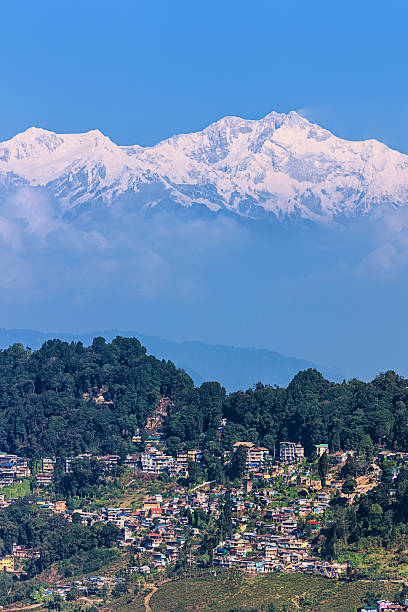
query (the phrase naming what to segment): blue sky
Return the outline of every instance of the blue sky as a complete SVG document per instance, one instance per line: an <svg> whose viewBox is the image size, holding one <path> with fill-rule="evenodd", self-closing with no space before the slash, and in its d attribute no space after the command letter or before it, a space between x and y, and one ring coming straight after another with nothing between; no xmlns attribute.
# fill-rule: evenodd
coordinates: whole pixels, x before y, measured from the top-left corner
<svg viewBox="0 0 408 612"><path fill-rule="evenodd" d="M61 133L99 129L119 144L152 144L175 133L196 131L227 114L259 119L271 111L295 110L347 139L377 138L408 154L408 2L400 0L358 0L232 1L52 0L18 0L2 2L0 37L0 142L34 125ZM347 232L320 232L288 235L279 229L210 216L200 219L161 215L147 221L128 209L124 217L103 213L93 227L63 223L45 193L23 191L2 204L1 214L12 229L10 241L0 242L0 326L70 332L115 328L131 329L176 340L195 339L215 343L265 347L336 368L348 376L369 377L392 366L407 375L408 219L404 210L398 218L358 225ZM103 253L93 230L98 230L108 246ZM35 211L35 232L29 226Z"/></svg>
<svg viewBox="0 0 408 612"><path fill-rule="evenodd" d="M272 110L298 110L345 138L377 138L408 153L408 84L406 63L408 55L408 5L405 1L347 0L329 2L320 0L281 2L255 0L251 2L202 0L191 1L77 0L16 0L2 3L1 52L0 141L33 125L61 132L73 132L99 128L118 143L152 144L174 133L197 130L228 113L256 119Z"/></svg>

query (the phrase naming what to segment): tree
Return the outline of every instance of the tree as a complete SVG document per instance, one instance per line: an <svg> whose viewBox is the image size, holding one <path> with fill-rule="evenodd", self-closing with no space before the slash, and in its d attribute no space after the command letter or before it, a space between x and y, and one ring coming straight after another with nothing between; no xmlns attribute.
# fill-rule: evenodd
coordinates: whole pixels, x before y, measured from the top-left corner
<svg viewBox="0 0 408 612"><path fill-rule="evenodd" d="M197 483L200 479L202 474L202 470L197 462L189 461L188 462L188 472L189 476L188 481L189 479L189 484L193 485Z"/></svg>
<svg viewBox="0 0 408 612"><path fill-rule="evenodd" d="M402 586L397 598L400 604L403 606L408 598L408 588L407 584L404 583Z"/></svg>
<svg viewBox="0 0 408 612"><path fill-rule="evenodd" d="M342 486L342 492L347 495L351 495L355 490L357 483L353 478L349 477L344 481L344 482Z"/></svg>
<svg viewBox="0 0 408 612"><path fill-rule="evenodd" d="M80 592L76 587L72 587L68 593L67 592L66 599L68 601L74 601L79 597L80 593Z"/></svg>
<svg viewBox="0 0 408 612"><path fill-rule="evenodd" d="M60 612L65 607L64 604L64 600L60 594L58 593L54 593L56 594L51 595L47 601L46 602L46 606L49 611L53 611Z"/></svg>
<svg viewBox="0 0 408 612"><path fill-rule="evenodd" d="M244 446L239 446L233 454L229 468L229 476L231 480L240 479L244 476L246 470L247 448Z"/></svg>
<svg viewBox="0 0 408 612"><path fill-rule="evenodd" d="M357 473L357 463L355 458L354 455L348 455L346 462L342 468L340 474L344 479L348 476L356 477Z"/></svg>
<svg viewBox="0 0 408 612"><path fill-rule="evenodd" d="M381 593L377 593L371 590L368 590L365 594L364 598L363 600L366 605L372 607L377 606L377 602L381 599Z"/></svg>
<svg viewBox="0 0 408 612"><path fill-rule="evenodd" d="M232 513L232 505L230 492L228 491L225 495L224 499L224 503L218 519L218 522L220 538L222 539L231 537L233 532Z"/></svg>
<svg viewBox="0 0 408 612"><path fill-rule="evenodd" d="M118 582L115 586L112 591L112 595L114 598L118 598L122 595L127 592L127 588L124 582Z"/></svg>
<svg viewBox="0 0 408 612"><path fill-rule="evenodd" d="M322 487L325 487L326 483L326 479L329 467L329 463L328 456L326 452L325 452L320 456L318 464L318 472L320 479Z"/></svg>
<svg viewBox="0 0 408 612"><path fill-rule="evenodd" d="M72 522L73 524L77 524L82 523L82 517L80 513L78 512L74 512L72 515Z"/></svg>

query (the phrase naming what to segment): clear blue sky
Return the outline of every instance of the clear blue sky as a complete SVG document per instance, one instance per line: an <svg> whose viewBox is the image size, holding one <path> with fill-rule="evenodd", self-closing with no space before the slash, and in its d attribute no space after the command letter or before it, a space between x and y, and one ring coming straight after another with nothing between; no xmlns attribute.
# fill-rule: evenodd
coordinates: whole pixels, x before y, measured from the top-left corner
<svg viewBox="0 0 408 612"><path fill-rule="evenodd" d="M302 109L305 115L346 138L376 137L408 153L408 3L404 0L340 0L295 0L291 2L223 0L168 1L102 0L16 0L1 3L1 50L0 141L34 125L61 132L84 131L97 127L118 143L152 144L174 133L198 130L227 113L256 119L272 110Z"/></svg>

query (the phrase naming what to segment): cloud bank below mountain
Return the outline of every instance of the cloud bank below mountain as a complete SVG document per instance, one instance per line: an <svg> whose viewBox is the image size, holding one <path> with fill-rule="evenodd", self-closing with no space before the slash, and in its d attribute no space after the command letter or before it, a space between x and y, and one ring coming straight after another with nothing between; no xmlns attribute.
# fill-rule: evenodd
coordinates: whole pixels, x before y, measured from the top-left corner
<svg viewBox="0 0 408 612"><path fill-rule="evenodd" d="M408 218L404 209L387 212L370 218L357 219L345 226L330 227L271 224L243 219L230 214L214 214L202 208L170 210L134 211L125 204L105 209L103 216L67 220L54 199L42 188L24 188L0 203L0 315L3 327L32 327L73 332L89 329L123 328L143 330L146 334L178 340L192 340L272 349L332 367L350 376L369 378L381 370L395 368L405 374L407 333L405 323L407 302Z"/></svg>

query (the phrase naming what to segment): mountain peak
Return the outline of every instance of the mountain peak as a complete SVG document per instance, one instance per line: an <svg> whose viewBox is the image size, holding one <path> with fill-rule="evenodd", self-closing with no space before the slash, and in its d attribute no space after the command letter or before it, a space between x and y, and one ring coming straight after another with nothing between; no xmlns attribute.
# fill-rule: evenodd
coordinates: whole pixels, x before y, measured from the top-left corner
<svg viewBox="0 0 408 612"><path fill-rule="evenodd" d="M292 216L318 221L339 217L345 218L367 213L380 206L408 206L408 156L392 150L374 140L357 142L341 139L292 110L286 114L273 111L260 120L254 120L231 116L224 117L199 132L174 136L153 146L144 148L139 146L119 147L97 128L81 134L58 134L34 126L0 145L0 185L10 185L10 176L12 182L45 186L65 207L74 208L80 204L100 200L112 204L123 196L134 198L135 206L149 206L171 201L174 206L204 205L213 210L225 209L247 217L274 215L280 218Z"/></svg>
<svg viewBox="0 0 408 612"><path fill-rule="evenodd" d="M21 134L33 135L48 134L55 134L54 132L41 128L34 126L32 126L28 128Z"/></svg>

